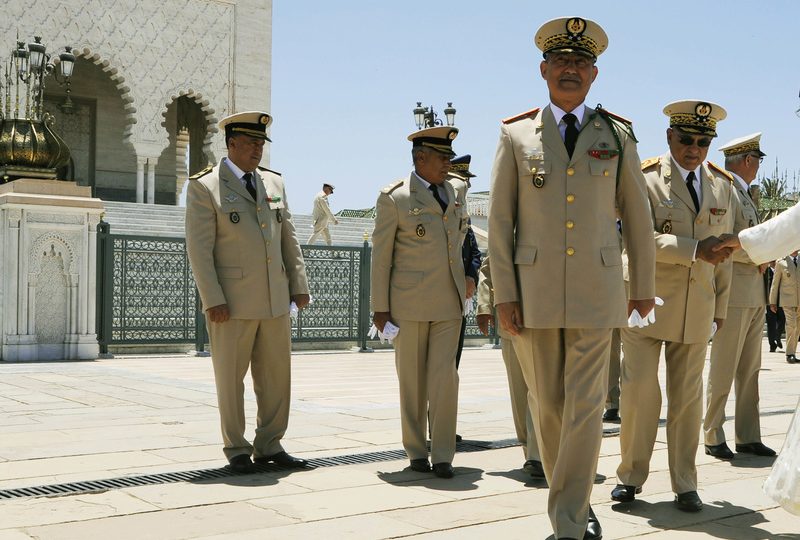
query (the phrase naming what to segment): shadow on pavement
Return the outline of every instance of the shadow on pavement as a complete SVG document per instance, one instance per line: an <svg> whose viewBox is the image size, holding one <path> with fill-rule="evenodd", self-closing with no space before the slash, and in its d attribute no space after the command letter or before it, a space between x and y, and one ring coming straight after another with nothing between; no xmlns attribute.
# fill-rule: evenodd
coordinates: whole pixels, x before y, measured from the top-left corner
<svg viewBox="0 0 800 540"><path fill-rule="evenodd" d="M484 471L481 469L466 467L454 467L455 477L450 479L437 478L433 473L416 473L412 471L407 467L401 471L391 472L379 472L378 477L383 481L392 484L402 484L408 486L421 486L436 490L445 491L470 491L478 489L477 483L482 477ZM409 476L411 472L415 476Z"/></svg>

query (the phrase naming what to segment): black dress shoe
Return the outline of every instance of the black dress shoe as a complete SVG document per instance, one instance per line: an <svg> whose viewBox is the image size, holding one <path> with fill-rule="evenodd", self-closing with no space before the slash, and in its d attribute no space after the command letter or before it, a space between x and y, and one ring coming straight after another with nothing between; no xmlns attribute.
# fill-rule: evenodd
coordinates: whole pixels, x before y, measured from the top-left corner
<svg viewBox="0 0 800 540"><path fill-rule="evenodd" d="M426 458L421 458L415 459L410 460L410 467L413 471L420 472L431 472L431 468L430 464Z"/></svg>
<svg viewBox="0 0 800 540"><path fill-rule="evenodd" d="M229 468L235 472L242 474L251 474L256 472L256 469L249 455L245 454L240 454L233 457L229 460Z"/></svg>
<svg viewBox="0 0 800 540"><path fill-rule="evenodd" d="M754 454L758 456L765 456L770 457L776 455L776 452L762 443L760 442L752 443L738 444L737 443L735 447L737 452L747 453Z"/></svg>
<svg viewBox="0 0 800 540"><path fill-rule="evenodd" d="M772 353L776 352L777 348L777 345L770 345L770 347L769 352Z"/></svg>
<svg viewBox="0 0 800 540"><path fill-rule="evenodd" d="M779 339L777 346L778 349L783 349L783 345L781 341Z"/></svg>
<svg viewBox="0 0 800 540"><path fill-rule="evenodd" d="M451 464L447 462L442 462L433 464L433 471L436 476L440 478L445 478L449 479L454 477L454 470Z"/></svg>
<svg viewBox="0 0 800 540"><path fill-rule="evenodd" d="M786 355L786 359L787 363L793 364L797 363L797 359L795 355L793 354L788 354L790 355Z"/></svg>
<svg viewBox="0 0 800 540"><path fill-rule="evenodd" d="M456 434L456 442L461 442L462 440L462 436L458 434Z"/></svg>
<svg viewBox="0 0 800 540"><path fill-rule="evenodd" d="M714 457L718 459L727 460L731 460L734 458L734 454L725 442L718 445L705 445L705 453Z"/></svg>
<svg viewBox="0 0 800 540"><path fill-rule="evenodd" d="M256 458L255 461L258 464L276 463L275 464L285 468L303 468L308 465L308 461L304 459L294 457L284 451L282 451L272 455Z"/></svg>
<svg viewBox="0 0 800 540"><path fill-rule="evenodd" d="M701 510L703 506L703 504L699 496L696 491L691 491L675 495L674 502L678 509L685 512L697 512Z"/></svg>
<svg viewBox="0 0 800 540"><path fill-rule="evenodd" d="M537 460L527 460L523 466L523 470L527 473L534 478L543 479L545 478L543 467L541 462Z"/></svg>
<svg viewBox="0 0 800 540"><path fill-rule="evenodd" d="M602 528L598 520L591 507L590 506L589 511L588 523L586 531L583 537L584 540L602 540Z"/></svg>
<svg viewBox="0 0 800 540"><path fill-rule="evenodd" d="M614 408L613 409L609 409L604 412L602 419L606 422L615 422L620 421L620 417L618 413L618 409Z"/></svg>
<svg viewBox="0 0 800 540"><path fill-rule="evenodd" d="M611 499L615 501L624 503L633 502L635 499L635 495L641 493L642 489L641 487L619 484L618 483L611 493Z"/></svg>

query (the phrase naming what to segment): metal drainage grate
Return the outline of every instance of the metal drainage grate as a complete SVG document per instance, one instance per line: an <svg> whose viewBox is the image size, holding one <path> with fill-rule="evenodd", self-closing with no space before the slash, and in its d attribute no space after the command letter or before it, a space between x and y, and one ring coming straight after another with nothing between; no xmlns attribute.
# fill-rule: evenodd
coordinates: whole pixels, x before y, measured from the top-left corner
<svg viewBox="0 0 800 540"><path fill-rule="evenodd" d="M133 476L99 480L46 485L31 487L0 490L0 500L33 497L55 497L89 493L96 493L111 490L141 486L167 484L181 482L194 482L240 475L225 467L211 469ZM372 463L408 459L404 450L389 450L385 451L308 459L309 465L314 468L332 467L342 465ZM476 452L514 447L520 445L516 439L506 439L495 441L463 441L456 444L456 452L465 453ZM260 464L255 466L258 472L274 472L284 470L280 466L273 464Z"/></svg>

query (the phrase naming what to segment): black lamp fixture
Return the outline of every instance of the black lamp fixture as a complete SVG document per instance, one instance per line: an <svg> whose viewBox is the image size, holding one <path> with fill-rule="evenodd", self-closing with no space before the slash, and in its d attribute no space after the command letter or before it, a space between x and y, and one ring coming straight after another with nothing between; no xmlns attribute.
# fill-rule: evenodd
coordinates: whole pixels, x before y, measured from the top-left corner
<svg viewBox="0 0 800 540"><path fill-rule="evenodd" d="M438 116L433 107L423 107L421 102L417 102L416 106L413 110L414 119L418 129L428 128L443 125L442 120ZM452 106L452 102L447 102L447 107L443 110L447 126L453 126L456 112L456 109Z"/></svg>

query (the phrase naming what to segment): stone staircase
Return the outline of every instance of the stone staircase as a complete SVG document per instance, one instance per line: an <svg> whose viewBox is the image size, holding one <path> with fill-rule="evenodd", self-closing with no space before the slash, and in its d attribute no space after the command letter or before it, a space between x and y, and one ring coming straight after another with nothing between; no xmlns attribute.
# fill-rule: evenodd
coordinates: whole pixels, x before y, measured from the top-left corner
<svg viewBox="0 0 800 540"><path fill-rule="evenodd" d="M156 205L110 201L103 201L106 209L104 219L108 223L112 234L157 236L162 237L185 237L184 221L185 208L171 205ZM333 245L354 246L362 246L365 232L371 236L374 225L373 219L339 217L339 225L331 225L329 229L331 233ZM305 245L313 230L313 223L311 215L301 214L293 214L293 220L300 243ZM323 240L318 240L317 245L321 244Z"/></svg>

